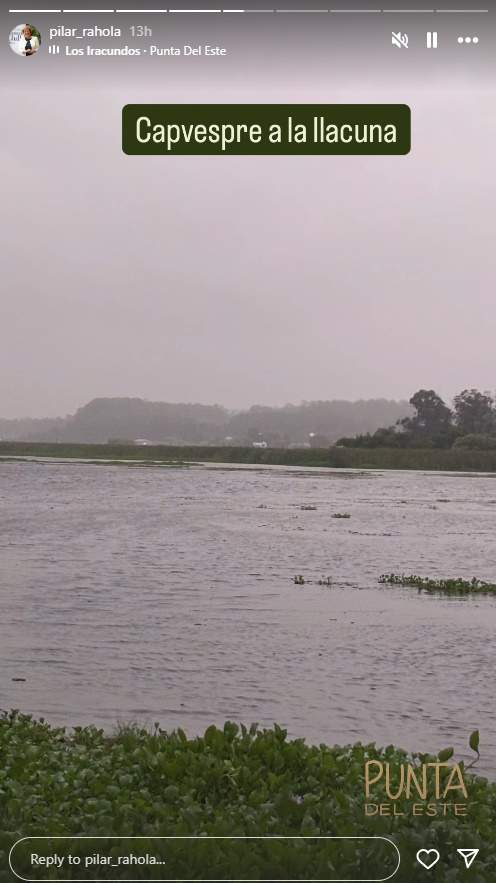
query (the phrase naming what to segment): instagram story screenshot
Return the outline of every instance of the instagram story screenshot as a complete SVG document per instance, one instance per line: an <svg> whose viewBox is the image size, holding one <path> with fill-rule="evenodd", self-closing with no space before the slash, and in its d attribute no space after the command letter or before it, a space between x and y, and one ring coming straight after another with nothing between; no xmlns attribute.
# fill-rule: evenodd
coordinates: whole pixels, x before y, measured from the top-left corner
<svg viewBox="0 0 496 883"><path fill-rule="evenodd" d="M331 883L496 883L496 220L496 9L485 0L397 0L385 8L382 1L256 0L217 6L217 1L110 0L2 2L0 59L2 199L0 372L0 881L327 881Z"/></svg>

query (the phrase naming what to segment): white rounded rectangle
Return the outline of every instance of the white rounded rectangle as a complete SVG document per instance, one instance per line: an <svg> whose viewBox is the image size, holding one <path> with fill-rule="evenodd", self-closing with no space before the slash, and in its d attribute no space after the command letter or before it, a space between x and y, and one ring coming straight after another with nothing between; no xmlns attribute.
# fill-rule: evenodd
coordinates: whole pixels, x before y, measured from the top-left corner
<svg viewBox="0 0 496 883"><path fill-rule="evenodd" d="M387 837L359 836L354 837L281 835L255 836L166 836L160 837L90 836L30 836L21 838L14 843L9 852L9 865L12 872L18 879L31 883L42 880L56 880L60 883L89 883L96 880L104 880L110 883L136 879L132 874L133 866L140 865L140 880L148 879L162 883L174 880L183 883L191 878L179 878L173 868L167 876L167 856L162 855L159 860L151 861L150 843L159 841L163 848L164 843L173 842L175 849L184 843L185 855L191 856L191 851L216 841L239 841L243 843L257 841L290 841L293 846L295 841L300 841L306 845L309 840L321 847L327 842L343 842L343 848L353 841L366 844L369 849L372 841L376 841L378 847L390 849L394 867L392 871L388 868L385 876L339 876L310 878L321 883L384 883L394 878L400 866L401 858L399 850L395 843ZM83 865L84 854L67 852L67 841L105 841L109 848L87 854ZM46 870L46 875L24 876L16 866L16 851L22 845L24 861L26 848L29 843L31 867L41 871ZM120 857L115 856L115 846L130 841L145 841L147 851L138 856L130 849ZM278 880L282 883L292 883L305 877L291 878L277 876L273 875L264 879L249 877L224 877L234 883L246 883L255 879L260 883L271 880ZM102 876L102 869L112 872L113 867L122 870L128 867L130 876ZM145 864L164 876L143 876L142 869ZM221 878L217 875L198 878L207 883ZM66 847L58 852L55 844L60 840ZM64 876L69 865L71 870L70 876ZM80 876L78 868L89 872ZM115 842L113 856L109 845ZM42 841L50 841L43 849ZM61 873L55 876L53 871Z"/></svg>

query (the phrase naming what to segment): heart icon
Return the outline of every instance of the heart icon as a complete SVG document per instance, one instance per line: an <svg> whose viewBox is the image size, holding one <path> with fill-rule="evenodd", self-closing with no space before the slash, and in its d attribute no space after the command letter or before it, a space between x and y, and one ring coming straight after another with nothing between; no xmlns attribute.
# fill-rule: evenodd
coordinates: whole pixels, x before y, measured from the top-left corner
<svg viewBox="0 0 496 883"><path fill-rule="evenodd" d="M428 850L426 849L422 849L417 852L416 857L417 860L425 869L430 870L437 864L440 859L440 853L435 849Z"/></svg>

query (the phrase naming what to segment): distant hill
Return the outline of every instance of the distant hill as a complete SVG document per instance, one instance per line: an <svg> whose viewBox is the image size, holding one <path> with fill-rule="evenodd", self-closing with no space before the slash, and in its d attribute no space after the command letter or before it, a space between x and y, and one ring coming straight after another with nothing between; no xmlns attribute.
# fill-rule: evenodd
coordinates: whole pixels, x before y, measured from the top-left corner
<svg viewBox="0 0 496 883"><path fill-rule="evenodd" d="M255 441L263 440L274 446L303 445L324 446L343 436L376 431L379 427L393 425L398 419L410 414L411 408L406 401L392 401L384 399L349 401L318 401L280 407L254 406L244 411L232 412L219 405L211 405L153 402L137 398L95 398L67 418L10 420L0 418L0 439L24 441L75 442L104 443L110 440L131 441L141 439L156 443L183 444L250 444Z"/></svg>

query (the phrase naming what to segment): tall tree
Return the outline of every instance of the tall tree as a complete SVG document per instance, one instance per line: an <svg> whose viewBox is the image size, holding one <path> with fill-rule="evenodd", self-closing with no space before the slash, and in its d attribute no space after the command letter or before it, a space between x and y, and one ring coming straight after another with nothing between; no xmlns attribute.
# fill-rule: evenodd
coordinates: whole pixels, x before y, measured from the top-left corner
<svg viewBox="0 0 496 883"><path fill-rule="evenodd" d="M421 389L412 396L410 403L416 411L413 417L405 418L401 423L405 429L415 435L434 437L447 433L451 428L453 415L450 409L434 390Z"/></svg>
<svg viewBox="0 0 496 883"><path fill-rule="evenodd" d="M496 429L496 419L495 402L492 396L487 392L483 393L476 389L465 389L454 398L454 406L455 422L457 427L463 435L485 433L489 433Z"/></svg>

